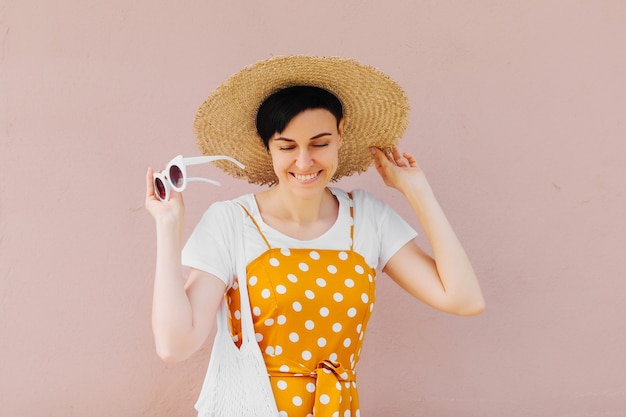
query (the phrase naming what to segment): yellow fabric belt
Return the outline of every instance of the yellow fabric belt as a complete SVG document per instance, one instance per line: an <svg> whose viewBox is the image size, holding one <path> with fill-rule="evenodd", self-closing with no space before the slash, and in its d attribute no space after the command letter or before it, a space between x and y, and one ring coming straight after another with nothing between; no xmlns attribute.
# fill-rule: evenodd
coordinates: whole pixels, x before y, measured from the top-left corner
<svg viewBox="0 0 626 417"><path fill-rule="evenodd" d="M316 372L317 378L314 410L320 410L327 407L342 412L347 409L350 409L351 401L351 397L350 390L352 381L356 381L356 376L354 370L347 370L339 363L334 363L328 360L319 363Z"/></svg>
<svg viewBox="0 0 626 417"><path fill-rule="evenodd" d="M351 409L351 388L352 382L356 381L356 374L354 370L345 368L338 362L333 362L329 360L324 360L319 362L317 367L314 371L307 373L300 373L273 371L269 372L272 377L291 376L307 377L316 379L316 384L314 410L330 409L341 412ZM326 415L323 412L319 415Z"/></svg>

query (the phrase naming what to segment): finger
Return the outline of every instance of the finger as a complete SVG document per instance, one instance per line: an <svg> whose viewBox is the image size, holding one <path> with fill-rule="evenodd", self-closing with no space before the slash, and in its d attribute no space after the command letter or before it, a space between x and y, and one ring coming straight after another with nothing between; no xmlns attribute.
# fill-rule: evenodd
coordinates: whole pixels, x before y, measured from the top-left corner
<svg viewBox="0 0 626 417"><path fill-rule="evenodd" d="M154 196L154 191L153 174L153 170L150 166L147 171L146 178L146 198Z"/></svg>
<svg viewBox="0 0 626 417"><path fill-rule="evenodd" d="M387 156L382 150L378 149L375 150L377 151L371 151L374 155L374 166L376 170L381 177L384 177L385 173L385 164L389 164L392 163L388 161Z"/></svg>
<svg viewBox="0 0 626 417"><path fill-rule="evenodd" d="M402 155L404 155L404 157L408 162L411 167L416 166L417 163L414 157L410 153L406 152Z"/></svg>
<svg viewBox="0 0 626 417"><path fill-rule="evenodd" d="M397 166L405 167L407 165L404 159L402 153L401 155L397 148L393 148L393 157L394 161Z"/></svg>
<svg viewBox="0 0 626 417"><path fill-rule="evenodd" d="M369 149L371 149L373 154L376 168L383 168L389 164L395 164L395 163L391 154L380 149L381 148L373 147Z"/></svg>

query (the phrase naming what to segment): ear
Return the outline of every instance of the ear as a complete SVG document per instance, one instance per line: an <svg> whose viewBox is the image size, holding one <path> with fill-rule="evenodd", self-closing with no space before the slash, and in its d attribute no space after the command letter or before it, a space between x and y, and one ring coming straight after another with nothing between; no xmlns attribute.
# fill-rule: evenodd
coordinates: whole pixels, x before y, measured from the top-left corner
<svg viewBox="0 0 626 417"><path fill-rule="evenodd" d="M345 118L342 117L339 122L338 125L339 143L339 147L341 147L342 146L344 126Z"/></svg>

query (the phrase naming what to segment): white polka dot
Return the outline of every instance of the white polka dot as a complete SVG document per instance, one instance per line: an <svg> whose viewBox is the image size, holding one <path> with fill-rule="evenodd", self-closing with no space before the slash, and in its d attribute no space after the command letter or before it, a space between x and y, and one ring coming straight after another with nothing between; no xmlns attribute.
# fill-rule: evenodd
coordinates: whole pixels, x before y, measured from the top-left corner
<svg viewBox="0 0 626 417"><path fill-rule="evenodd" d="M335 411L332 415L332 417L339 417L339 411ZM341 399L340 400L341 402Z"/></svg>
<svg viewBox="0 0 626 417"><path fill-rule="evenodd" d="M350 410L346 410L344 413L344 417L351 417L351 412Z"/></svg>
<svg viewBox="0 0 626 417"><path fill-rule="evenodd" d="M368 274L368 278L369 282L373 282L374 280L371 274Z"/></svg>
<svg viewBox="0 0 626 417"><path fill-rule="evenodd" d="M327 271L332 274L335 274L337 271L337 267L333 265L329 265L327 268Z"/></svg>
<svg viewBox="0 0 626 417"><path fill-rule="evenodd" d="M301 398L298 396L294 396L292 400L293 404L296 406L301 406L303 402L302 398Z"/></svg>
<svg viewBox="0 0 626 417"><path fill-rule="evenodd" d="M341 391L342 390L342 386L340 382L338 381L337 380L335 387L338 391Z"/></svg>
<svg viewBox="0 0 626 417"><path fill-rule="evenodd" d="M285 286L283 285L277 285L276 288L276 292L280 294L285 294L287 290Z"/></svg>
<svg viewBox="0 0 626 417"><path fill-rule="evenodd" d="M349 288L353 288L355 284L354 280L347 278L344 282L345 286Z"/></svg>
<svg viewBox="0 0 626 417"><path fill-rule="evenodd" d="M279 413L279 417L288 417L288 413L285 411L280 411Z"/></svg>
<svg viewBox="0 0 626 417"><path fill-rule="evenodd" d="M346 347L346 348L350 346L352 342L352 340L350 338L346 338L343 343L344 347Z"/></svg>
<svg viewBox="0 0 626 417"><path fill-rule="evenodd" d="M263 335L259 333L257 333L255 334L257 342L261 342L263 339Z"/></svg>
<svg viewBox="0 0 626 417"><path fill-rule="evenodd" d="M326 281L322 278L317 278L316 283L319 287L323 287L322 288L326 286Z"/></svg>
<svg viewBox="0 0 626 417"><path fill-rule="evenodd" d="M264 323L267 326L272 326L274 324L274 320L273 318L269 318L265 320Z"/></svg>
<svg viewBox="0 0 626 417"><path fill-rule="evenodd" d="M325 405L329 403L330 401L330 397L326 394L322 394L320 397L320 402Z"/></svg>
<svg viewBox="0 0 626 417"><path fill-rule="evenodd" d="M331 355L329 355L329 360L333 362L336 362L338 357L339 356L335 353L331 353Z"/></svg>
<svg viewBox="0 0 626 417"><path fill-rule="evenodd" d="M306 263L302 262L300 263L299 263L298 267L301 271L305 272L309 270L309 266Z"/></svg>
<svg viewBox="0 0 626 417"><path fill-rule="evenodd" d="M286 317L287 316L281 315L277 317L277 322L279 325L283 325L287 322Z"/></svg>
<svg viewBox="0 0 626 417"><path fill-rule="evenodd" d="M296 276L297 275L292 274L288 274L288 276L287 277L290 282L296 283L298 280Z"/></svg>
<svg viewBox="0 0 626 417"><path fill-rule="evenodd" d="M269 289L263 289L261 293L262 298L266 299L270 297L271 293Z"/></svg>
<svg viewBox="0 0 626 417"><path fill-rule="evenodd" d="M339 302L343 301L343 295L340 293L338 292L333 295L333 299L337 302Z"/></svg>
<svg viewBox="0 0 626 417"><path fill-rule="evenodd" d="M287 365L283 365L279 368L280 372L289 372L289 366Z"/></svg>
<svg viewBox="0 0 626 417"><path fill-rule="evenodd" d="M278 259L274 258L270 258L269 262L271 266L272 266L276 267L280 265L280 263Z"/></svg>
<svg viewBox="0 0 626 417"><path fill-rule="evenodd" d="M287 382L283 380L279 380L277 383L277 385L278 389L282 390L286 390L288 386Z"/></svg>
<svg viewBox="0 0 626 417"><path fill-rule="evenodd" d="M319 347L323 347L326 346L327 342L325 338L321 337L320 337L317 342L317 344Z"/></svg>
<svg viewBox="0 0 626 417"><path fill-rule="evenodd" d="M305 293L305 295L308 299L313 300L315 298L315 294L314 292L310 290L306 290Z"/></svg>
<svg viewBox="0 0 626 417"><path fill-rule="evenodd" d="M274 348L272 346L268 346L265 350L265 353L271 356L273 356L275 351L274 352Z"/></svg>
<svg viewBox="0 0 626 417"><path fill-rule="evenodd" d="M282 255L286 256L290 256L290 250L287 248L281 248L280 251Z"/></svg>
<svg viewBox="0 0 626 417"><path fill-rule="evenodd" d="M294 303L293 301L292 307L294 311L298 312L302 311L302 306L300 302L296 301Z"/></svg>
<svg viewBox="0 0 626 417"><path fill-rule="evenodd" d="M320 254L316 251L311 251L309 254L310 257L314 260L319 260L320 258Z"/></svg>
<svg viewBox="0 0 626 417"><path fill-rule="evenodd" d="M278 345L275 348L275 355L281 355L283 351L282 347Z"/></svg>
<svg viewBox="0 0 626 417"><path fill-rule="evenodd" d="M315 323L311 320L307 320L305 323L305 328L308 330L313 330L315 326Z"/></svg>
<svg viewBox="0 0 626 417"><path fill-rule="evenodd" d="M295 343L299 341L299 335L297 333L293 332L289 334L289 339L290 341Z"/></svg>
<svg viewBox="0 0 626 417"><path fill-rule="evenodd" d="M368 294L364 293L361 296L362 301L365 303L367 303L369 301L369 297Z"/></svg>
<svg viewBox="0 0 626 417"><path fill-rule="evenodd" d="M343 252L339 252L338 256L340 260L346 261L344 260L348 259L348 254L346 252L342 251Z"/></svg>
<svg viewBox="0 0 626 417"><path fill-rule="evenodd" d="M369 309L370 313L373 312L374 305L375 304L371 303Z"/></svg>
<svg viewBox="0 0 626 417"><path fill-rule="evenodd" d="M257 284L258 280L257 276L251 276L248 281L248 284L251 286L253 286Z"/></svg>
<svg viewBox="0 0 626 417"><path fill-rule="evenodd" d="M357 333L360 333L362 328L362 324L360 323L359 323L356 328Z"/></svg>
<svg viewBox="0 0 626 417"><path fill-rule="evenodd" d="M239 284L238 281L235 281L233 284L232 288L235 290L237 290L239 288Z"/></svg>
<svg viewBox="0 0 626 417"><path fill-rule="evenodd" d="M360 410L357 410L355 414L355 417L360 417Z"/></svg>
<svg viewBox="0 0 626 417"><path fill-rule="evenodd" d="M342 325L340 323L336 323L332 325L332 330L337 333L341 332L342 328Z"/></svg>
<svg viewBox="0 0 626 417"><path fill-rule="evenodd" d="M347 313L348 317L353 318L355 317L357 313L357 309L355 308L350 308Z"/></svg>
<svg viewBox="0 0 626 417"><path fill-rule="evenodd" d="M232 337L232 339L234 342L238 342L239 341L239 337L240 336L236 335Z"/></svg>
<svg viewBox="0 0 626 417"><path fill-rule="evenodd" d="M309 360L312 358L312 355L310 351L303 351L302 353L302 357L303 359L308 361Z"/></svg>
<svg viewBox="0 0 626 417"><path fill-rule="evenodd" d="M308 382L306 386L306 390L310 393L311 393L315 392L316 388L315 384L311 382Z"/></svg>
<svg viewBox="0 0 626 417"><path fill-rule="evenodd" d="M255 316L259 316L261 315L261 311L259 307L254 307L252 311Z"/></svg>
<svg viewBox="0 0 626 417"><path fill-rule="evenodd" d="M329 313L329 309L325 307L321 307L323 308L320 308L320 315L323 317L328 317Z"/></svg>
<svg viewBox="0 0 626 417"><path fill-rule="evenodd" d="M345 380L349 377L348 376L347 372L344 372L339 375L341 379ZM338 381L337 385L338 383L338 389L341 390L341 385Z"/></svg>
<svg viewBox="0 0 626 417"><path fill-rule="evenodd" d="M355 271L359 274L363 274L364 272L364 268L360 265L356 265L355 267Z"/></svg>
<svg viewBox="0 0 626 417"><path fill-rule="evenodd" d="M237 309L234 313L235 318L236 320L240 320L241 318L241 312L238 310Z"/></svg>

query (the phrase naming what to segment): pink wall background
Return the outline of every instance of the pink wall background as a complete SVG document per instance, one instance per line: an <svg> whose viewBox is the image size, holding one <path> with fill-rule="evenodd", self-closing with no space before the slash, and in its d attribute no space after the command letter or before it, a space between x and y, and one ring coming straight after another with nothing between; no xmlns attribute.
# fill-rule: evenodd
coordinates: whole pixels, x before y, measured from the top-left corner
<svg viewBox="0 0 626 417"><path fill-rule="evenodd" d="M434 311L412 300L381 275L378 304L359 369L363 416L512 417L626 416L625 242L626 84L626 3L620 0L521 0L499 1L362 0L272 1L156 1L1 0L0 15L0 416L66 416L195 416L193 406L206 366L210 345L183 364L164 364L155 355L150 326L150 307L155 250L153 221L143 207L145 167L162 167L174 154L197 155L191 129L195 109L215 86L243 66L274 55L297 53L353 57L385 70L406 88L412 105L411 124L401 146L417 155L476 265L489 307L477 318L458 318ZM186 192L188 234L209 202L256 190L251 185L223 177L214 167L203 172L225 182L221 188L195 184ZM372 171L339 183L346 188L367 188L408 216L408 207L397 193L387 189Z"/></svg>

